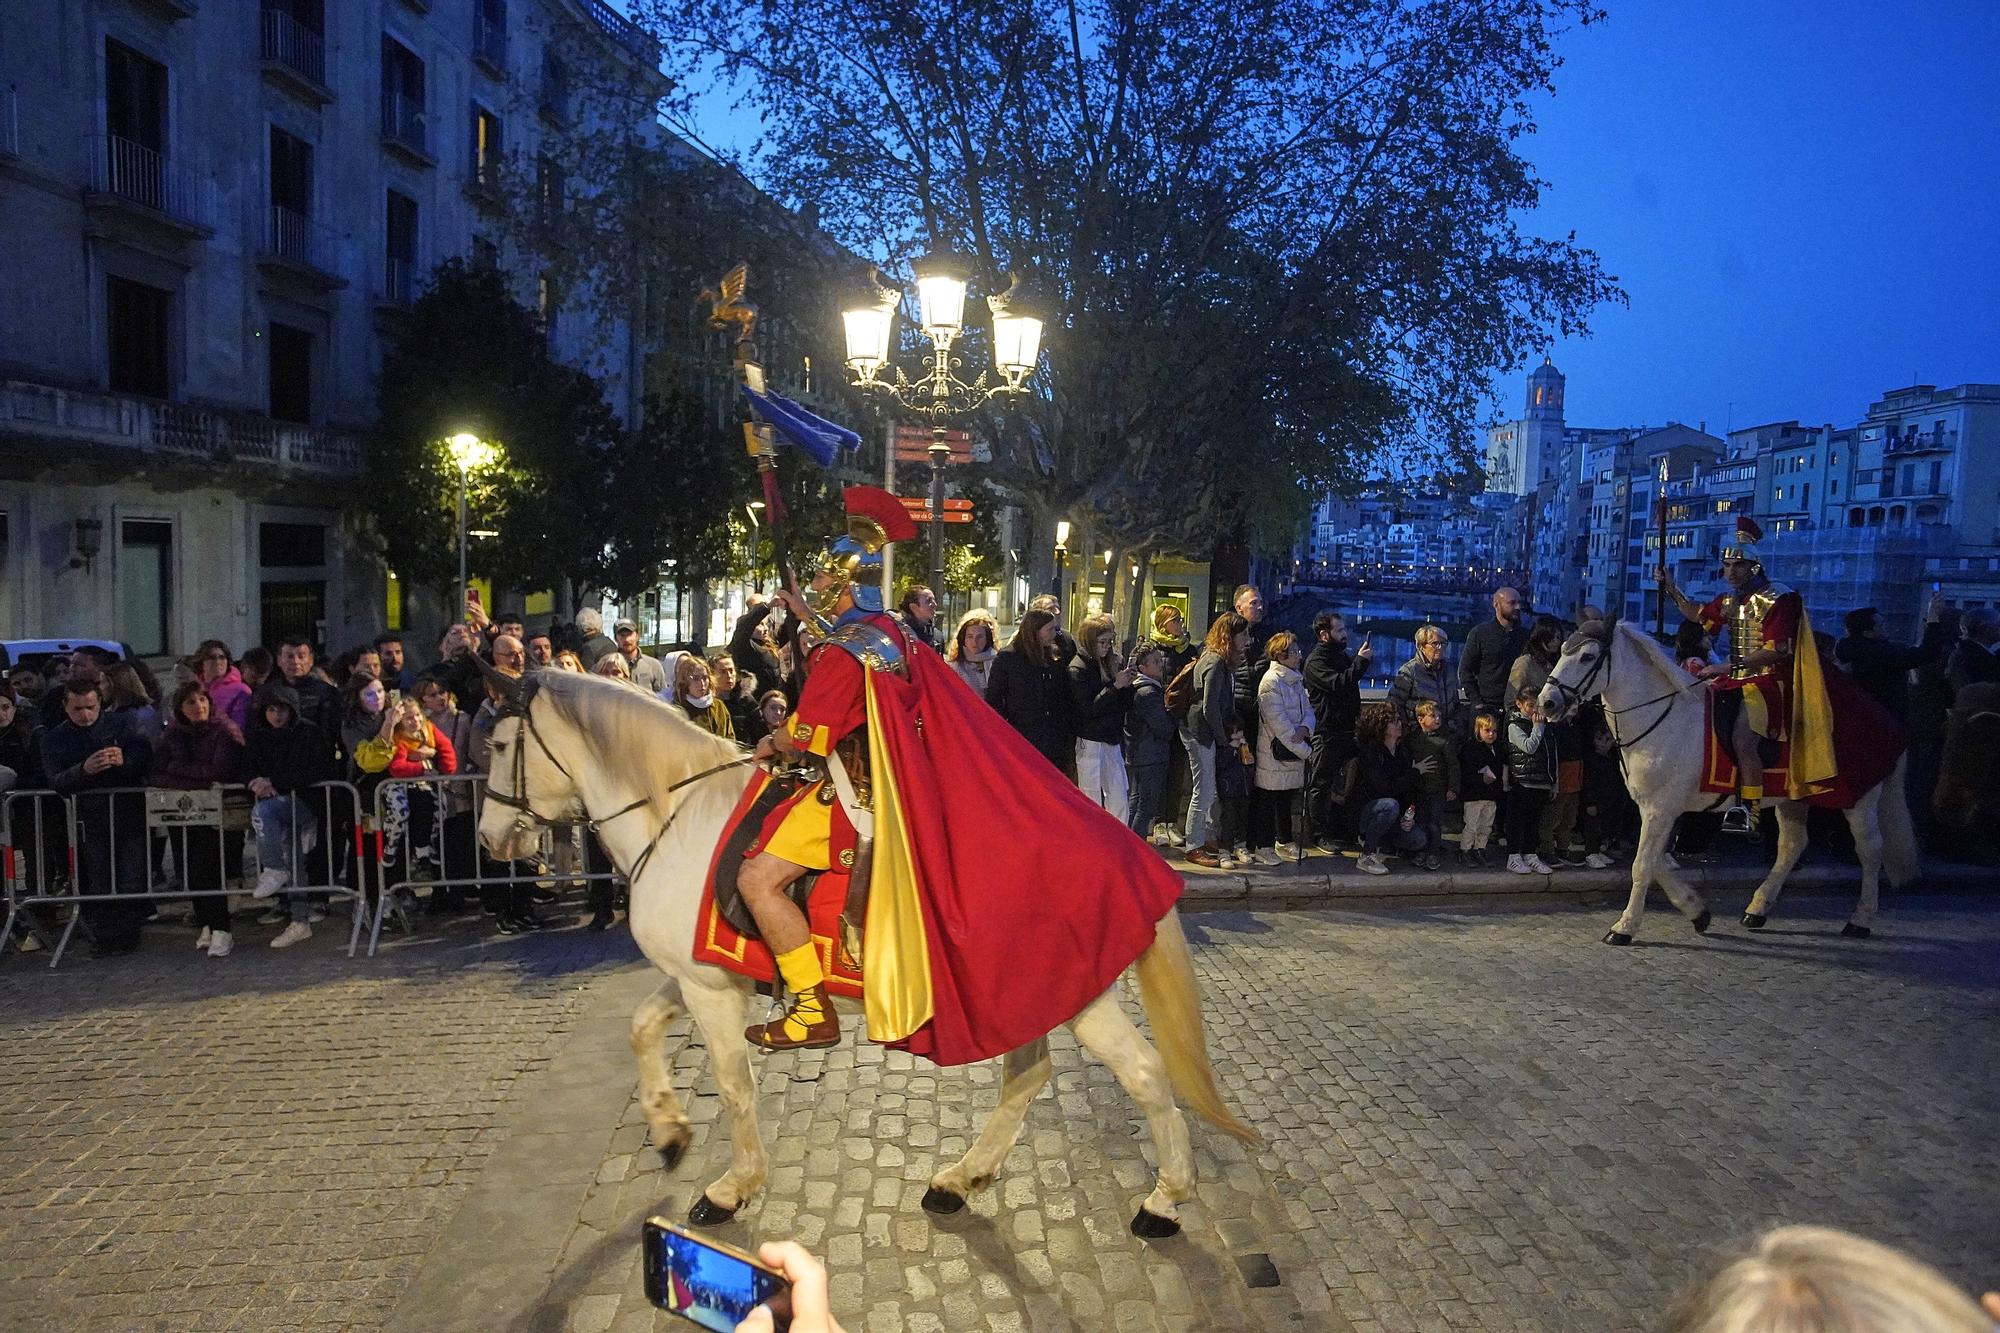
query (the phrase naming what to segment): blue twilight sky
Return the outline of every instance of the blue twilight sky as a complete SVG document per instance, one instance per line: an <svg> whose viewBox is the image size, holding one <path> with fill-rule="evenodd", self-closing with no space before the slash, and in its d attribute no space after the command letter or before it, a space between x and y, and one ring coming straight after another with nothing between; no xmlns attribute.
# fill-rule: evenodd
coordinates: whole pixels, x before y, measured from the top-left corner
<svg viewBox="0 0 2000 1333"><path fill-rule="evenodd" d="M1561 342L1549 352L1566 377L1566 418L1573 424L1600 426L1706 420L1712 432L1775 420L1851 424L1882 390L1911 383L2000 382L2000 4L1990 0L1607 0L1608 20L1563 38L1556 94L1537 105L1539 129L1524 149L1550 187L1531 226L1548 237L1573 230L1621 280L1631 306L1599 311L1591 338ZM1519 375L1498 394L1503 413L1518 414L1526 384Z"/></svg>
<svg viewBox="0 0 2000 1333"><path fill-rule="evenodd" d="M1851 424L1883 390L1912 383L2000 382L2000 0L1605 0L1608 20L1563 37L1556 95L1536 101L1537 131L1522 148L1549 186L1526 226L1543 237L1574 231L1620 281L1631 304L1597 311L1591 337L1558 342L1549 353L1567 376L1567 420L1588 427L1706 421L1711 432L1781 419ZM755 130L717 95L704 108L697 131L716 147L748 147ZM1495 414L1517 416L1525 391L1525 369L1496 385Z"/></svg>

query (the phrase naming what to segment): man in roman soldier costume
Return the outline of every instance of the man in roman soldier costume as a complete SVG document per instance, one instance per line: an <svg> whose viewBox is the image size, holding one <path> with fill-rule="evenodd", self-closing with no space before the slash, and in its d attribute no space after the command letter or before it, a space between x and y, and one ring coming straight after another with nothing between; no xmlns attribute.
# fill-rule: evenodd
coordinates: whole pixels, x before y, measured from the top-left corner
<svg viewBox="0 0 2000 1333"><path fill-rule="evenodd" d="M1722 550L1722 574L1731 590L1699 606L1678 589L1664 564L1656 572L1663 594L1671 598L1684 618L1698 623L1711 635L1728 631L1729 661L1702 671L1716 693L1716 707L1730 737L1738 773L1738 792L1754 821L1763 795L1767 758L1762 742L1790 742L1785 796L1798 800L1828 788L1835 775L1831 711L1815 641L1799 593L1769 580L1754 548L1764 534L1752 518L1738 515L1734 541Z"/></svg>
<svg viewBox="0 0 2000 1333"><path fill-rule="evenodd" d="M748 787L718 844L711 872L715 911L740 929L752 923L792 999L781 1017L747 1030L747 1039L772 1051L831 1045L841 1033L828 993L828 977L861 999L869 1039L946 1065L985 1059L1020 1047L1076 1016L1154 942L1156 926L1180 897L1180 877L1118 821L1100 810L976 695L936 652L920 651L882 602L883 549L916 533L898 499L874 487L847 488L848 531L821 556L805 594L782 594L818 637L796 712L757 748L766 768ZM845 885L839 927L827 928L825 906L798 883L811 872Z"/></svg>

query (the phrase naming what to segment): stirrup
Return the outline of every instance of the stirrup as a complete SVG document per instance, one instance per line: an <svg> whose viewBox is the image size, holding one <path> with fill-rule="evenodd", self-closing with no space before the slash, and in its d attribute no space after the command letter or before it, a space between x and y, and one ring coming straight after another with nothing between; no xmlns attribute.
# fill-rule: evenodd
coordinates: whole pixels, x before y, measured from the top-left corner
<svg viewBox="0 0 2000 1333"><path fill-rule="evenodd" d="M1758 832L1758 822L1749 804L1739 802L1723 812L1720 831L1745 836L1756 836Z"/></svg>

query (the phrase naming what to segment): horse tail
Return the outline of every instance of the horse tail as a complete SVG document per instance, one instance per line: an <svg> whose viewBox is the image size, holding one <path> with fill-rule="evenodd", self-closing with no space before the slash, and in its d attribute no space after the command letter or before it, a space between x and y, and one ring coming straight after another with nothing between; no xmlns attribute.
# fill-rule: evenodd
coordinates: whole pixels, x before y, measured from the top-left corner
<svg viewBox="0 0 2000 1333"><path fill-rule="evenodd" d="M1883 841L1884 864L1891 886L1900 888L1915 882L1921 873L1918 847L1906 793L1905 777L1908 757L1906 752L1885 781L1879 811L1879 820Z"/></svg>
<svg viewBox="0 0 2000 1333"><path fill-rule="evenodd" d="M1261 1134L1241 1122L1222 1099L1208 1055L1197 985L1188 944L1176 910L1170 909L1157 925L1155 940L1137 960L1136 969L1142 1002L1149 1021L1154 1043L1160 1053L1174 1091L1186 1107L1221 1130L1245 1142L1261 1142Z"/></svg>

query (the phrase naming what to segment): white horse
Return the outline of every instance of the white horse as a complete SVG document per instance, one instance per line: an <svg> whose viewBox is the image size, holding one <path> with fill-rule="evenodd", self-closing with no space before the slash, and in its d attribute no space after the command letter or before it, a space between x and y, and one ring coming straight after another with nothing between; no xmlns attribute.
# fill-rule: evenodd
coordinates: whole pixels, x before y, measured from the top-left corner
<svg viewBox="0 0 2000 1333"><path fill-rule="evenodd" d="M1641 811L1641 831L1632 871L1632 891L1625 911L1604 938L1607 944L1628 945L1637 931L1649 885L1656 882L1699 933L1707 930L1711 916L1701 897L1664 858L1676 820L1682 813L1715 809L1729 799L1700 790L1707 721L1702 695L1703 689L1648 636L1626 623L1589 622L1570 638L1538 699L1543 712L1554 721L1582 699L1600 698L1614 740L1619 746L1626 787ZM1877 909L1880 872L1886 865L1892 885L1900 887L1916 879L1919 858L1903 788L1905 759L1899 758L1891 774L1845 811L1861 866L1861 894L1842 935L1867 938ZM1795 800L1773 802L1779 833L1775 863L1754 894L1741 921L1751 930L1763 928L1807 842L1806 805Z"/></svg>
<svg viewBox="0 0 2000 1333"><path fill-rule="evenodd" d="M752 983L744 976L693 960L692 950L706 875L726 821L753 773L739 748L696 727L673 709L616 681L559 672L541 672L520 683L492 735L488 796L478 830L494 857L509 860L532 852L539 824L589 818L603 847L629 882L630 928L643 953L670 978L636 1010L630 1029L644 1115L669 1170L677 1164L691 1137L690 1123L673 1087L663 1034L687 1005L705 1038L733 1145L729 1169L705 1189L688 1214L697 1226L725 1223L763 1186L767 1168L744 1029ZM1155 940L1136 962L1140 991L1159 1049L1148 1043L1107 990L1067 1023L1081 1044L1110 1068L1144 1113L1159 1160L1156 1184L1131 1221L1132 1232L1148 1239L1174 1235L1180 1228L1178 1206L1194 1189L1189 1129L1173 1098L1176 1091L1196 1113L1240 1139L1257 1140L1223 1103L1209 1066L1191 960L1177 914L1170 910L1157 926ZM922 1206L940 1215L963 1209L968 1195L990 1184L1021 1131L1029 1104L1051 1075L1047 1041L1040 1038L1006 1055L998 1109L962 1159L933 1176Z"/></svg>

